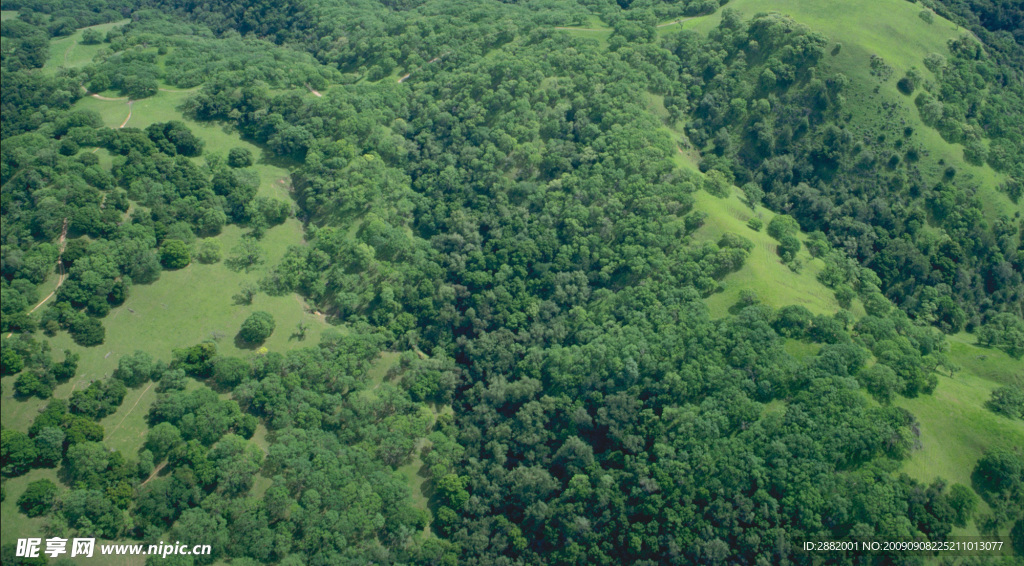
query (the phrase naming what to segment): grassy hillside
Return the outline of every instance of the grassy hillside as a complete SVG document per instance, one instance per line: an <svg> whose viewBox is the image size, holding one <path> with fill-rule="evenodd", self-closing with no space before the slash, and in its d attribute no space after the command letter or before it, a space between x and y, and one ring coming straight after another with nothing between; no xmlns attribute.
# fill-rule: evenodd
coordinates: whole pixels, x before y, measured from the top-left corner
<svg viewBox="0 0 1024 566"><path fill-rule="evenodd" d="M708 213L706 224L695 232L695 238L716 241L726 232L736 233L754 242L755 246L741 270L727 275L722 282L724 290L709 297L707 303L714 317L726 316L729 308L738 302L740 291L751 290L767 305L777 308L788 305L802 305L815 314L833 313L841 309L832 291L817 280L817 275L824 267L822 260L811 257L804 247L798 255L804 266L798 273L783 264L776 250L777 242L763 231L754 231L746 225L752 217L760 217L766 224L774 216L772 212L760 206L753 210L742 202L736 191L727 198L718 198L700 190L695 196L695 209ZM852 310L857 315L863 316L863 308L856 302Z"/></svg>
<svg viewBox="0 0 1024 566"><path fill-rule="evenodd" d="M922 122L912 99L899 93L895 82L909 70L914 69L928 80L934 80L934 76L923 64L924 57L931 53L948 54L947 42L970 32L933 13L930 24L918 15L926 8L919 4L898 0L859 0L852 2L821 2L814 0L732 0L727 6L745 19L761 12L779 12L825 36L842 48L826 57L827 64L850 78L849 109L853 116L852 124L856 131L864 131L881 125L887 118L882 104L896 104L901 124L914 128L913 140L926 150L921 162L922 169L931 181L937 181L946 167L952 164L963 178L969 178L979 186L978 195L989 217L1009 211L1024 211L1024 199L1015 204L995 187L1007 177L987 165L977 166L967 163L963 156L963 146L946 142L937 131ZM707 33L721 22L720 11L713 15L687 22L685 28ZM871 74L870 62L872 54L881 57L893 70L890 79L883 82Z"/></svg>
<svg viewBox="0 0 1024 566"><path fill-rule="evenodd" d="M83 33L87 30L95 30L104 34L111 29L126 24L129 20L123 20L118 22L114 22L83 28L68 36L51 41L49 56L45 69L55 72L61 68L75 68L82 67L91 62L96 55L104 48L109 49L109 45L103 43L87 45L81 43Z"/></svg>
<svg viewBox="0 0 1024 566"><path fill-rule="evenodd" d="M272 297L259 293L250 305L236 305L232 298L244 281L255 282L282 257L289 246L303 243L303 230L300 221L290 217L283 225L269 229L260 243L267 261L248 272L229 269L223 261L208 266L194 261L184 269L163 272L154 284L133 286L129 298L105 318L106 338L102 345L91 348L78 347L64 331L49 340L57 359L65 348L81 355L76 377L56 388L53 397L66 399L92 382L110 377L121 356L140 349L159 359L169 361L171 350L213 338L221 354L246 357L254 354L252 349L234 340L240 324L254 310L264 310L275 316L276 330L264 345L271 351L280 351L318 343L321 331L328 326L323 315L315 314L298 295ZM247 147L258 159L252 168L260 175L259 195L289 200L290 176L286 163L261 159L262 149L218 125L187 120L177 108L191 93L184 91L161 90L156 96L132 102L84 97L75 107L97 111L108 127L144 127L157 122L182 119L206 143L204 155L193 159L200 164L211 155L225 156L231 147ZM152 383L129 391L118 410L101 421L105 431L104 445L130 456L142 446L148 427L145 418L156 394ZM5 519L1 542L6 544L20 537L40 534L44 519L28 519L17 512L16 501L29 482L46 477L56 481L56 469L40 469L5 482L6 496L2 506ZM4 378L0 403L3 427L25 431L46 402L37 398L17 399L13 396L14 379ZM47 71L66 63L85 64L97 51L78 44L82 29L73 36L53 41ZM245 230L231 224L216 239L227 258ZM304 341L293 334L300 320L310 324ZM111 161L108 151L98 150L102 165L109 169ZM53 290L55 276L41 286L41 297ZM263 491L269 486L269 479L259 478ZM266 445L266 430L262 428L262 443ZM108 28L116 24L95 27Z"/></svg>

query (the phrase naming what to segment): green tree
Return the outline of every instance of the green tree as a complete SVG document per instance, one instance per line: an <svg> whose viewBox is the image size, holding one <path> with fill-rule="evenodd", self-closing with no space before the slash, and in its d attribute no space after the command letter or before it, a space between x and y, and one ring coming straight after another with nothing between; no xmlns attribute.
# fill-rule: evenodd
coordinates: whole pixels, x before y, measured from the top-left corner
<svg viewBox="0 0 1024 566"><path fill-rule="evenodd" d="M168 422L161 422L150 428L147 434L145 445L146 449L151 451L155 460L160 461L164 459L168 454L183 442L180 431L172 424Z"/></svg>
<svg viewBox="0 0 1024 566"><path fill-rule="evenodd" d="M275 326L275 321L271 314L264 311L256 311L249 316L243 323L239 332L239 337L245 342L252 344L258 344L263 342L273 333Z"/></svg>
<svg viewBox="0 0 1024 566"><path fill-rule="evenodd" d="M79 312L70 325L69 332L76 344L85 347L90 347L99 345L103 343L105 339L105 329L99 320L85 315Z"/></svg>
<svg viewBox="0 0 1024 566"><path fill-rule="evenodd" d="M58 488L53 482L48 479L42 479L29 483L22 495L18 498L17 503L22 512L31 517L37 517L47 514L52 508L58 492Z"/></svg>
<svg viewBox="0 0 1024 566"><path fill-rule="evenodd" d="M188 265L191 261L191 257L189 247L183 241L175 239L169 239L162 244L161 249L161 264L168 269L181 269Z"/></svg>
<svg viewBox="0 0 1024 566"><path fill-rule="evenodd" d="M233 168L239 168L251 166L253 163L253 158L252 153L248 148L240 147L234 147L229 150L227 161L229 166Z"/></svg>
<svg viewBox="0 0 1024 566"><path fill-rule="evenodd" d="M23 432L4 428L0 433L0 471L6 477L18 476L26 472L36 460L38 452L34 442Z"/></svg>
<svg viewBox="0 0 1024 566"><path fill-rule="evenodd" d="M195 257L200 263L207 264L213 264L218 262L222 259L221 244L215 239L204 239L199 244Z"/></svg>
<svg viewBox="0 0 1024 566"><path fill-rule="evenodd" d="M1008 385L996 389L992 392L990 400L986 403L986 407L993 411L1004 415L1012 419L1024 419L1024 387L1016 385Z"/></svg>
<svg viewBox="0 0 1024 566"><path fill-rule="evenodd" d="M127 386L132 388L137 387L155 378L159 377L160 369L158 363L147 353L137 349L135 352L121 357L118 362L118 366L113 373L113 378L118 379Z"/></svg>
<svg viewBox="0 0 1024 566"><path fill-rule="evenodd" d="M37 449L39 466L48 467L53 467L57 465L63 457L63 446L66 435L62 429L54 426L41 427L34 440Z"/></svg>

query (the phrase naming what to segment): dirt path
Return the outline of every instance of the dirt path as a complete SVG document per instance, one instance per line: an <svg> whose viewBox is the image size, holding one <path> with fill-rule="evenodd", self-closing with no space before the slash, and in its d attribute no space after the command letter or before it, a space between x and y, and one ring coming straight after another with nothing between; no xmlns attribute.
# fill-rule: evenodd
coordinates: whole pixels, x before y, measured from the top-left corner
<svg viewBox="0 0 1024 566"><path fill-rule="evenodd" d="M558 30L573 31L583 31L606 32L612 32L613 28L591 28L577 27L557 26L552 29ZM693 17L684 17L686 18L681 18L668 22L656 25L655 28L661 28L673 25L678 25L695 18Z"/></svg>
<svg viewBox="0 0 1024 566"><path fill-rule="evenodd" d="M398 79L397 83L401 83L410 77L413 71L409 71L411 72L405 74L405 75ZM445 53L444 55L438 56L426 62L426 64L432 64L436 62L440 61L441 57L449 53Z"/></svg>
<svg viewBox="0 0 1024 566"><path fill-rule="evenodd" d="M122 123L118 128L121 129L125 127L128 123L132 116L132 105L133 101L129 100L127 104L128 104L129 111L128 115Z"/></svg>
<svg viewBox="0 0 1024 566"><path fill-rule="evenodd" d="M131 413L132 413L146 393L153 385L153 382L150 382L147 386L142 392L139 397L133 405L121 420L107 435L108 438L119 428Z"/></svg>
<svg viewBox="0 0 1024 566"><path fill-rule="evenodd" d="M29 314L34 312L46 303L50 299L55 296L56 291L60 288L67 278L67 274L64 270L61 258L66 246L66 238L69 224L67 217L63 221L62 231L59 240L59 252L56 264L59 273L57 282L53 291L33 307L28 313ZM13 334L11 331L6 338L10 338Z"/></svg>
<svg viewBox="0 0 1024 566"><path fill-rule="evenodd" d="M308 83L305 85L311 93L318 97L322 97L324 95L315 89L313 89Z"/></svg>
<svg viewBox="0 0 1024 566"><path fill-rule="evenodd" d="M668 27L666 26L681 24L687 21L694 19L694 17L688 17L684 18L680 18L676 20L658 25L655 27L659 28Z"/></svg>
<svg viewBox="0 0 1024 566"><path fill-rule="evenodd" d="M152 480L163 470L167 463L167 461L165 460L155 468L147 479L138 486L139 490Z"/></svg>

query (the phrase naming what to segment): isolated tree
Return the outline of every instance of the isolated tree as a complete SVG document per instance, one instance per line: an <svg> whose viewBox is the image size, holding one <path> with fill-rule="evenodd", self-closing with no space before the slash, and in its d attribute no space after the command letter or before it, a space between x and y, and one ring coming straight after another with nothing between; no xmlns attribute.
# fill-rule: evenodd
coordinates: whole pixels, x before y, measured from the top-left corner
<svg viewBox="0 0 1024 566"><path fill-rule="evenodd" d="M253 299L259 290L259 286L250 281L242 282L239 292L235 294L232 298L236 304L243 305L248 305L252 304Z"/></svg>
<svg viewBox="0 0 1024 566"><path fill-rule="evenodd" d="M258 344L263 342L273 333L275 326L275 321L271 314L264 311L256 311L247 318L243 323L240 330L239 335L243 341L252 344Z"/></svg>
<svg viewBox="0 0 1024 566"><path fill-rule="evenodd" d="M168 269L179 269L183 268L189 264L191 260L191 256L189 248L183 241L176 239L169 239L161 245L160 258L161 264Z"/></svg>
<svg viewBox="0 0 1024 566"><path fill-rule="evenodd" d="M155 377L159 370L158 365L149 354L140 350L136 350L135 352L121 357L113 374L114 378L119 380L129 387L137 387L147 382Z"/></svg>
<svg viewBox="0 0 1024 566"><path fill-rule="evenodd" d="M305 339L308 331L310 327L310 322L301 319L297 325L294 335L297 339L301 341Z"/></svg>
<svg viewBox="0 0 1024 566"><path fill-rule="evenodd" d="M253 158L252 153L248 148L240 147L235 147L229 150L227 161L228 165L233 168L239 168L251 166L253 163Z"/></svg>
<svg viewBox="0 0 1024 566"><path fill-rule="evenodd" d="M31 517L36 517L47 514L52 508L57 496L58 490L57 486L49 479L42 479L30 483L20 497L18 498L17 503L22 512Z"/></svg>
<svg viewBox="0 0 1024 566"><path fill-rule="evenodd" d="M254 266L264 262L264 254L263 250L255 239L246 237L241 240L241 242L231 249L232 255L228 260L231 267L238 269L244 269L247 271Z"/></svg>
<svg viewBox="0 0 1024 566"><path fill-rule="evenodd" d="M221 245L216 239L204 239L199 244L195 256L196 260L204 264L211 264L219 262L222 257Z"/></svg>
<svg viewBox="0 0 1024 566"><path fill-rule="evenodd" d="M81 43L85 45L93 45L101 43L103 40L103 34L95 29L87 29L83 31Z"/></svg>

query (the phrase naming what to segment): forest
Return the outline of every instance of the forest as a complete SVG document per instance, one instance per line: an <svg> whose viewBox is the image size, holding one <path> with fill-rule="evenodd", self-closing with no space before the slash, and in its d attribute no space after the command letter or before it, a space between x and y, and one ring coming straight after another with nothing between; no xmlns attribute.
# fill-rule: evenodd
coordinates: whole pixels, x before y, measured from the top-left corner
<svg viewBox="0 0 1024 566"><path fill-rule="evenodd" d="M284 4L263 0L3 0L0 192L3 564L80 563L20 555L16 541L28 537L209 544L210 556L134 557L134 564L467 564L1016 564L1024 555L1024 20L1016 2L968 0L861 0L890 14L911 48L875 51L836 32L816 27L816 0L795 0L778 9L758 0L298 0ZM887 552L807 553L805 541L986 540L1005 543L998 553L949 556Z"/></svg>

